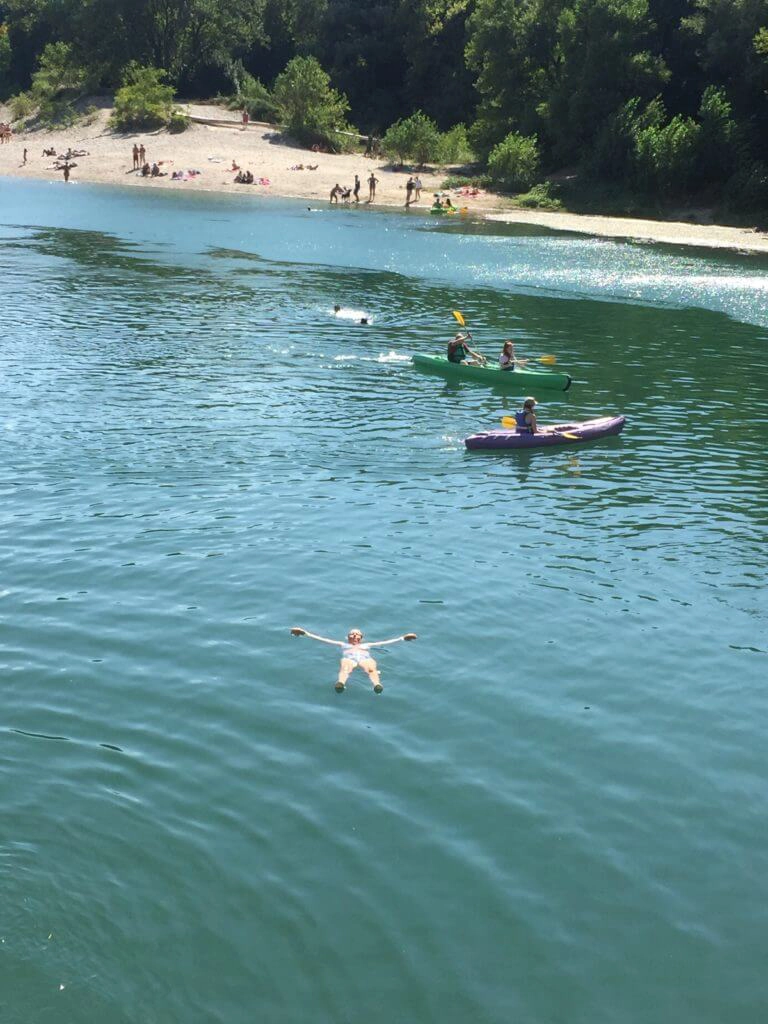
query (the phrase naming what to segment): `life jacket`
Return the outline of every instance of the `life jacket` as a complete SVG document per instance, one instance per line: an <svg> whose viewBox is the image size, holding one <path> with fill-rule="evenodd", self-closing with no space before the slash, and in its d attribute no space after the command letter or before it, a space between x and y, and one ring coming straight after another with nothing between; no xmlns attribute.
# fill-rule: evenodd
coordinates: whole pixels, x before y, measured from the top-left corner
<svg viewBox="0 0 768 1024"><path fill-rule="evenodd" d="M527 409L515 411L514 415L518 431L530 433L532 428L526 422Z"/></svg>
<svg viewBox="0 0 768 1024"><path fill-rule="evenodd" d="M451 348L450 343L447 352L447 357L450 362L459 363L467 359L467 350L463 342Z"/></svg>

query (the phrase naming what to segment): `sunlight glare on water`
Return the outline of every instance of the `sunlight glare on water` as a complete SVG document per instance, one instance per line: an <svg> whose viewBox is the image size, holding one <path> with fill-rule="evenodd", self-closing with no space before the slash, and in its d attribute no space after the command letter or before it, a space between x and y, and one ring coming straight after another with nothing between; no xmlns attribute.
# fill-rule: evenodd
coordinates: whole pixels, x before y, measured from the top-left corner
<svg viewBox="0 0 768 1024"><path fill-rule="evenodd" d="M389 211L335 209L310 216L301 203L6 182L0 195L0 271L4 283L2 524L3 700L0 997L3 1024L178 1021L188 1024L391 1022L571 1024L754 1024L765 1015L762 951L768 867L765 842L766 654L767 328L766 261L468 222L445 224ZM569 392L537 390L540 420L569 421L620 411L628 417L624 435L592 445L529 453L468 454L463 437L499 423L524 397L416 372L410 354L441 349L456 328L451 310L462 311L477 347L494 357L504 336L530 357L551 353L576 382ZM337 639L355 624L376 640L416 631L419 641L381 649L384 695L375 697L359 671L337 696L335 650L288 634L294 624Z"/></svg>

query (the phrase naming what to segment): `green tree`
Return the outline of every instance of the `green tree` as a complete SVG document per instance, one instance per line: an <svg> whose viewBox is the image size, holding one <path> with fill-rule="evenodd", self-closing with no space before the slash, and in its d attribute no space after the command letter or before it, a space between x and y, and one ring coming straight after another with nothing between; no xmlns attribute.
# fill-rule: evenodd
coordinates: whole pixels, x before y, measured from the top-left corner
<svg viewBox="0 0 768 1024"><path fill-rule="evenodd" d="M474 154L469 143L466 126L462 124L458 124L443 134L440 140L440 163L454 163L458 164L469 163L474 160Z"/></svg>
<svg viewBox="0 0 768 1024"><path fill-rule="evenodd" d="M743 154L739 130L732 116L732 109L724 91L710 85L704 92L699 111L699 119L701 127L699 175L701 181L723 183L735 170Z"/></svg>
<svg viewBox="0 0 768 1024"><path fill-rule="evenodd" d="M687 34L695 48L704 83L724 89L733 107L735 121L745 123L750 122L753 149L768 156L768 105L765 100L768 89L768 62L760 54L760 32L768 26L768 0L696 0L693 14L682 22L682 32Z"/></svg>
<svg viewBox="0 0 768 1024"><path fill-rule="evenodd" d="M417 105L444 130L458 123L470 123L474 120L477 98L474 90L472 72L467 66L464 54L467 38L467 21L475 6L475 0L399 0L399 14L403 27L401 36L404 56L407 64L403 88L398 97L400 108L398 114L407 113Z"/></svg>
<svg viewBox="0 0 768 1024"><path fill-rule="evenodd" d="M572 6L562 11L558 24L558 47L561 63L558 75L547 102L546 113L553 150L562 161L571 162L587 154L604 121L632 97L650 100L668 79L668 72L660 57L651 53L648 47L652 27L648 14L647 0L575 0Z"/></svg>
<svg viewBox="0 0 768 1024"><path fill-rule="evenodd" d="M37 99L43 101L51 99L63 92L76 92L82 89L88 78L87 69L76 59L72 45L62 42L48 43L39 58L38 69L33 75L31 93Z"/></svg>
<svg viewBox="0 0 768 1024"><path fill-rule="evenodd" d="M0 99L5 98L10 87L11 56L12 56L10 40L7 26L0 23Z"/></svg>
<svg viewBox="0 0 768 1024"><path fill-rule="evenodd" d="M314 57L294 57L275 81L273 95L279 110L290 132L301 141L312 143L320 142L337 146L341 143L336 133L347 129L346 116L349 107L346 97L331 87L330 78Z"/></svg>
<svg viewBox="0 0 768 1024"><path fill-rule="evenodd" d="M666 110L659 96L646 105L637 97L633 97L607 118L597 135L591 152L584 164L590 175L603 180L624 182L634 173L638 133L647 128L660 128L666 120Z"/></svg>
<svg viewBox="0 0 768 1024"><path fill-rule="evenodd" d="M557 46L558 18L568 5L568 0L478 0L468 23L467 64L476 74L476 88L480 98L477 120L470 132L470 141L481 157L486 158L494 146L514 130L529 135L544 128L540 112L549 99L558 74L561 61Z"/></svg>
<svg viewBox="0 0 768 1024"><path fill-rule="evenodd" d="M636 143L636 181L639 187L648 192L662 196L687 196L698 187L698 165L701 142L701 126L691 119L676 115L666 125L643 128L638 133Z"/></svg>
<svg viewBox="0 0 768 1024"><path fill-rule="evenodd" d="M397 158L400 164L412 159L421 166L431 160L438 160L441 156L441 136L434 121L420 111L416 111L412 116L398 121L387 130L382 141L382 147L386 153Z"/></svg>
<svg viewBox="0 0 768 1024"><path fill-rule="evenodd" d="M120 130L159 127L169 122L173 109L174 91L172 86L165 84L166 72L160 69L132 64L126 69L123 80L123 85L116 94L113 116L114 126Z"/></svg>
<svg viewBox="0 0 768 1024"><path fill-rule="evenodd" d="M488 172L493 183L506 191L521 192L530 188L538 179L540 163L536 136L526 137L516 133L510 133L503 141L497 144L491 152L488 159Z"/></svg>

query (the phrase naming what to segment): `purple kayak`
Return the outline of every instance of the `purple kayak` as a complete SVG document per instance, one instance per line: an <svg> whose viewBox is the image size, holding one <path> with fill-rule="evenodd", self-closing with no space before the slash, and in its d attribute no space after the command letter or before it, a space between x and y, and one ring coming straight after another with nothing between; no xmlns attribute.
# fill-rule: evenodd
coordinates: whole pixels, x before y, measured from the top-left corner
<svg viewBox="0 0 768 1024"><path fill-rule="evenodd" d="M620 433L625 425L625 416L601 417L600 418L571 424L559 424L540 428L536 434L520 432L514 429L497 429L469 436L465 440L466 448L470 450L492 450L527 449L595 440Z"/></svg>

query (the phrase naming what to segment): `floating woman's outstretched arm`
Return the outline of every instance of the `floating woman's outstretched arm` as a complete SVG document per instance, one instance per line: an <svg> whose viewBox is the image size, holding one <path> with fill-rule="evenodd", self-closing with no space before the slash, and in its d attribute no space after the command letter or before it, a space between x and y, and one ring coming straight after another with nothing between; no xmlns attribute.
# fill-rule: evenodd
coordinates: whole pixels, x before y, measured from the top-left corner
<svg viewBox="0 0 768 1024"><path fill-rule="evenodd" d="M417 635L414 633L407 633L407 634L388 640L368 643L367 647L377 647L396 643L402 641L409 641L417 639Z"/></svg>
<svg viewBox="0 0 768 1024"><path fill-rule="evenodd" d="M343 646L343 642L323 637L305 630L299 627L292 627L290 631L293 636L305 636L335 646Z"/></svg>

